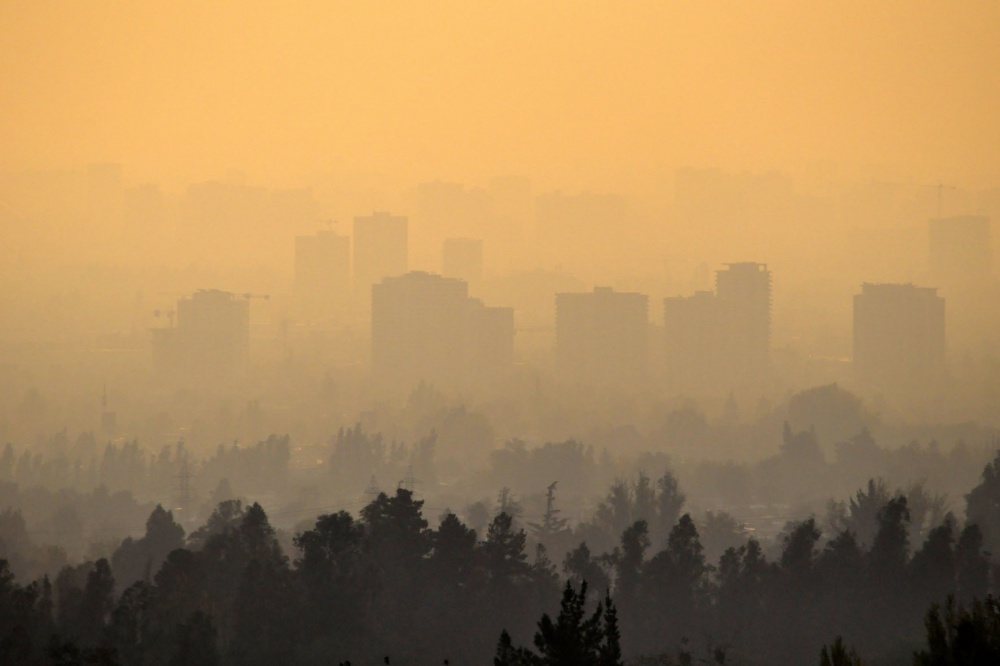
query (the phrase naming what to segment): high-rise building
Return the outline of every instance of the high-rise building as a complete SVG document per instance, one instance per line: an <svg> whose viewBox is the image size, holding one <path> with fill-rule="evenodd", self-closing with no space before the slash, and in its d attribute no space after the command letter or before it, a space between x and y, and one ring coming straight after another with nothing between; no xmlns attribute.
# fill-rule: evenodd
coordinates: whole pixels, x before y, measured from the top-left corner
<svg viewBox="0 0 1000 666"><path fill-rule="evenodd" d="M716 292L700 291L689 297L672 297L664 300L664 316L667 370L672 385L684 390L727 392L735 388L751 388L761 382L769 368L771 292L771 274L766 264L745 262L725 264L726 268L716 272Z"/></svg>
<svg viewBox="0 0 1000 666"><path fill-rule="evenodd" d="M664 299L664 327L666 341L665 370L672 386L685 391L703 391L719 385L722 381L721 364L719 356L722 330L718 301L714 293L710 291L698 291L690 297L669 297Z"/></svg>
<svg viewBox="0 0 1000 666"><path fill-rule="evenodd" d="M981 285L989 279L991 271L991 222L988 216L967 215L933 219L929 221L929 266L932 277L944 286L969 286L977 283Z"/></svg>
<svg viewBox="0 0 1000 666"><path fill-rule="evenodd" d="M509 307L495 307L487 306L478 299L470 299L466 312L465 335L463 345L464 370L459 374L464 374L464 382L468 385L483 384L502 377L509 372L513 364L514 340L514 309Z"/></svg>
<svg viewBox="0 0 1000 666"><path fill-rule="evenodd" d="M740 379L753 379L767 370L770 349L771 311L771 274L766 264L750 262L724 264L727 269L716 271L716 291L723 330L723 346L720 351L724 363L732 367Z"/></svg>
<svg viewBox="0 0 1000 666"><path fill-rule="evenodd" d="M154 368L160 378L187 383L196 383L200 385L217 385L244 376L247 370L249 335L249 308L247 300L233 293L211 289L197 291L192 296L178 301L175 326L153 330Z"/></svg>
<svg viewBox="0 0 1000 666"><path fill-rule="evenodd" d="M648 296L639 293L617 292L607 287L596 287L592 293L556 293L556 369L563 377L587 383L612 385L635 381L645 376L648 363Z"/></svg>
<svg viewBox="0 0 1000 666"><path fill-rule="evenodd" d="M513 309L489 307L468 296L468 285L462 280L421 272L411 272L403 275L386 278L372 288L372 369L376 381L381 387L410 390L423 381L445 388L475 387L488 384L510 369L513 351Z"/></svg>
<svg viewBox="0 0 1000 666"><path fill-rule="evenodd" d="M350 238L325 230L310 236L298 236L295 240L294 286L297 313L300 321L326 325L334 324L346 315L350 298Z"/></svg>
<svg viewBox="0 0 1000 666"><path fill-rule="evenodd" d="M862 285L862 293L854 296L853 346L855 377L859 386L865 390L883 393L892 392L910 394L915 390L928 389L928 384L938 381L945 375L945 300L938 295L936 288L919 287L909 284L867 284Z"/></svg>
<svg viewBox="0 0 1000 666"><path fill-rule="evenodd" d="M404 216L393 216L386 212L376 212L369 216L355 217L353 231L353 256L354 290L359 302L364 305L370 303L372 286L386 278L404 274L408 269L408 219Z"/></svg>
<svg viewBox="0 0 1000 666"><path fill-rule="evenodd" d="M463 238L451 238L445 240L443 245L442 268L442 274L446 277L458 278L465 281L471 285L475 285L482 281L483 273L483 242L477 239Z"/></svg>

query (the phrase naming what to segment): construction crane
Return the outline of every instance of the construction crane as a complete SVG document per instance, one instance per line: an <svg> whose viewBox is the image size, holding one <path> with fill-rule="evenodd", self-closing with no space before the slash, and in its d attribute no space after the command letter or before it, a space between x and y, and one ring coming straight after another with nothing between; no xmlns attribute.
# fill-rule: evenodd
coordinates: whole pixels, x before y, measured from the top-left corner
<svg viewBox="0 0 1000 666"><path fill-rule="evenodd" d="M255 294L247 292L242 294L244 299L249 300L254 298L258 299L269 300L270 296L269 294Z"/></svg>

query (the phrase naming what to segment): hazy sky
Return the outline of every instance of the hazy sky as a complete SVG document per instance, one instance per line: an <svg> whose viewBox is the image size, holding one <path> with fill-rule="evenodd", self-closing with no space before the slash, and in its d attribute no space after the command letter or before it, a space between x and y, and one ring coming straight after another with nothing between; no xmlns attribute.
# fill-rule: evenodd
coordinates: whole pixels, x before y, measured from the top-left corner
<svg viewBox="0 0 1000 666"><path fill-rule="evenodd" d="M892 165L891 173L976 187L1000 185L1000 2L647 2L410 2L47 2L9 0L0 4L0 170L76 167L91 161L124 161L130 178L182 183L239 168L257 181L294 183L307 174L381 172L404 178L442 178L480 183L494 173L526 173L546 183L614 188L684 164L742 169L793 168L815 161L837 162L845 176L865 165Z"/></svg>

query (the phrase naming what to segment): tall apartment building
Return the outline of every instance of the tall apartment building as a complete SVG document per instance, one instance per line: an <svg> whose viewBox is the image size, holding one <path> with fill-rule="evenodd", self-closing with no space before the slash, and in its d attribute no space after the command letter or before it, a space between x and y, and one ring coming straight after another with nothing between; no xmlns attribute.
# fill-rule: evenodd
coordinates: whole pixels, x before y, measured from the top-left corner
<svg viewBox="0 0 1000 666"><path fill-rule="evenodd" d="M725 264L726 268L716 272L716 292L700 291L689 297L673 297L664 299L664 319L666 342L666 366L671 383L678 389L720 393L759 384L767 374L769 366L771 311L771 274L765 263L744 262Z"/></svg>
<svg viewBox="0 0 1000 666"><path fill-rule="evenodd" d="M875 392L908 394L941 380L945 373L945 301L934 288L918 287L911 284L867 284L862 285L862 293L854 296L853 347L855 378L862 389Z"/></svg>
<svg viewBox="0 0 1000 666"><path fill-rule="evenodd" d="M350 238L327 230L311 236L299 236L295 239L294 284L296 312L300 321L315 324L332 325L346 316L351 294L350 269Z"/></svg>
<svg viewBox="0 0 1000 666"><path fill-rule="evenodd" d="M666 344L665 369L670 385L680 390L700 392L723 384L722 363L719 354L722 327L717 299L713 291L698 291L690 297L669 297L664 299L664 328Z"/></svg>
<svg viewBox="0 0 1000 666"><path fill-rule="evenodd" d="M232 293L213 289L196 291L192 296L178 300L176 312L176 325L153 330L154 368L160 378L185 384L218 385L244 376L247 370L249 338L249 307L247 299Z"/></svg>
<svg viewBox="0 0 1000 666"><path fill-rule="evenodd" d="M481 301L468 297L468 284L462 280L421 272L412 272L399 276L387 277L372 288L372 366L374 378L379 386L409 391L423 381L445 388L483 387L510 370L513 356L513 309L485 306Z"/></svg>
<svg viewBox="0 0 1000 666"><path fill-rule="evenodd" d="M716 271L716 296L724 329L722 354L724 361L744 379L748 379L767 370L770 348L771 316L771 274L766 264L750 262L724 264L727 269Z"/></svg>
<svg viewBox="0 0 1000 666"><path fill-rule="evenodd" d="M558 373L565 378L585 383L616 385L638 380L647 375L649 326L648 315L648 296L640 293L617 292L607 287L596 287L592 293L556 293L556 365Z"/></svg>

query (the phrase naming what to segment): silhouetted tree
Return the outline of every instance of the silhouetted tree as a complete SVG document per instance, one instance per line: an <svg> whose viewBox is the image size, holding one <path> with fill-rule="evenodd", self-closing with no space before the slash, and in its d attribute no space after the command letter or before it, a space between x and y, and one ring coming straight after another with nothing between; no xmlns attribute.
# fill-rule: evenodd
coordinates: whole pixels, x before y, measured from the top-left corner
<svg viewBox="0 0 1000 666"><path fill-rule="evenodd" d="M568 532L566 525L569 520L559 517L560 510L555 507L555 489L558 482L553 482L548 487L546 493L546 509L541 522L528 524L534 538L540 542L547 545L551 544L553 540Z"/></svg>
<svg viewBox="0 0 1000 666"><path fill-rule="evenodd" d="M196 611L177 627L176 634L176 650L169 662L169 666L218 666L221 662L216 645L216 631L210 617L201 611Z"/></svg>
<svg viewBox="0 0 1000 666"><path fill-rule="evenodd" d="M193 550L201 550L211 537L223 534L236 529L244 517L245 510L241 500L231 499L219 503L210 516L206 524L200 527L189 536L188 543Z"/></svg>
<svg viewBox="0 0 1000 666"><path fill-rule="evenodd" d="M512 645L511 637L505 629L501 634L493 662L495 666L541 666L540 660L533 654L524 648L516 647Z"/></svg>
<svg viewBox="0 0 1000 666"><path fill-rule="evenodd" d="M491 580L509 583L515 576L527 574L528 569L525 552L526 534L523 530L514 530L512 524L513 518L505 513L500 513L494 518L489 527L486 539L482 547L486 566L491 575Z"/></svg>
<svg viewBox="0 0 1000 666"><path fill-rule="evenodd" d="M586 543L582 543L567 554L563 564L563 570L569 582L578 587L585 582L591 585L596 590L608 590L610 585L610 579L599 559L591 556L591 552Z"/></svg>
<svg viewBox="0 0 1000 666"><path fill-rule="evenodd" d="M149 639L156 630L151 624L151 613L154 609L156 590L150 583L139 581L127 588L122 594L112 612L108 628L109 642L117 655L125 664L140 664L144 662L147 651L154 642Z"/></svg>
<svg viewBox="0 0 1000 666"><path fill-rule="evenodd" d="M821 535L816 526L814 517L795 525L789 534L784 537L784 546L780 562L783 569L800 579L811 571L817 552L816 545Z"/></svg>
<svg viewBox="0 0 1000 666"><path fill-rule="evenodd" d="M149 580L162 564L168 553L184 545L184 529L174 521L172 513L165 510L158 504L147 520L145 536L137 540L126 538L112 556L111 563L117 581L120 586L126 587L139 580Z"/></svg>
<svg viewBox="0 0 1000 666"><path fill-rule="evenodd" d="M366 553L365 527L346 512L318 516L314 528L295 536L294 542L301 556L295 561L298 579L301 585L300 599L305 611L300 621L305 637L310 640L324 639L339 654L351 654L350 645L370 632L370 603L374 593L375 581L374 570Z"/></svg>
<svg viewBox="0 0 1000 666"><path fill-rule="evenodd" d="M954 546L954 523L947 519L943 524L932 529L920 549L915 552L909 564L910 578L910 586L915 594L914 602L923 607L930 601L944 598L955 590L956 580L956 572Z"/></svg>
<svg viewBox="0 0 1000 666"><path fill-rule="evenodd" d="M837 636L832 645L828 647L824 645L821 652L820 666L863 666L862 661L853 647L849 649L844 645L843 640L841 636Z"/></svg>
<svg viewBox="0 0 1000 666"><path fill-rule="evenodd" d="M696 616L705 597L705 575L708 571L696 527L689 514L684 514L670 533L666 549L653 556L642 568L641 585L638 597L641 610L638 617L630 615L640 628L636 639L640 650L662 649L690 635L696 626Z"/></svg>
<svg viewBox="0 0 1000 666"><path fill-rule="evenodd" d="M870 546L878 529L878 514L891 498L888 488L882 480L869 479L866 489L858 490L847 505L835 502L830 504L827 520L831 529L835 532L852 531L859 543L864 547Z"/></svg>
<svg viewBox="0 0 1000 666"><path fill-rule="evenodd" d="M686 499L684 493L680 490L677 478L670 470L666 470L662 476L657 480L656 510L655 515L658 533L663 536L659 537L664 539L669 535L672 528L677 522Z"/></svg>
<svg viewBox="0 0 1000 666"><path fill-rule="evenodd" d="M587 587L585 582L577 592L568 581L564 589L559 614L554 622L548 614L543 614L534 637L534 643L538 651L537 656L527 650L514 647L506 631L501 633L494 664L504 665L519 664L534 664L540 666L622 666L617 617L614 606L609 597L598 603L593 613L587 613Z"/></svg>
<svg viewBox="0 0 1000 666"><path fill-rule="evenodd" d="M943 610L935 604L928 613L925 620L927 647L914 655L913 666L958 666L1000 663L1000 604L991 596L982 601L974 601L969 609L957 606L953 597L949 597Z"/></svg>
<svg viewBox="0 0 1000 666"><path fill-rule="evenodd" d="M291 614L293 597L289 573L283 562L255 558L250 561L244 572L235 601L233 616L234 635L229 647L229 656L231 661L238 664L266 666L273 664L290 663L294 651L298 624Z"/></svg>
<svg viewBox="0 0 1000 666"><path fill-rule="evenodd" d="M909 546L908 539L908 525L909 515L905 496L889 500L877 515L878 528L869 553L869 564L873 580L883 587L897 583L904 570L908 557Z"/></svg>
<svg viewBox="0 0 1000 666"><path fill-rule="evenodd" d="M958 600L966 604L977 597L981 598L989 590L990 566L989 558L983 551L983 536L976 524L966 525L959 537L955 550L956 587Z"/></svg>
<svg viewBox="0 0 1000 666"><path fill-rule="evenodd" d="M981 475L981 482L965 496L966 502L966 522L977 524L982 532L985 547L990 552L1000 552L1000 449L993 460L985 465Z"/></svg>

